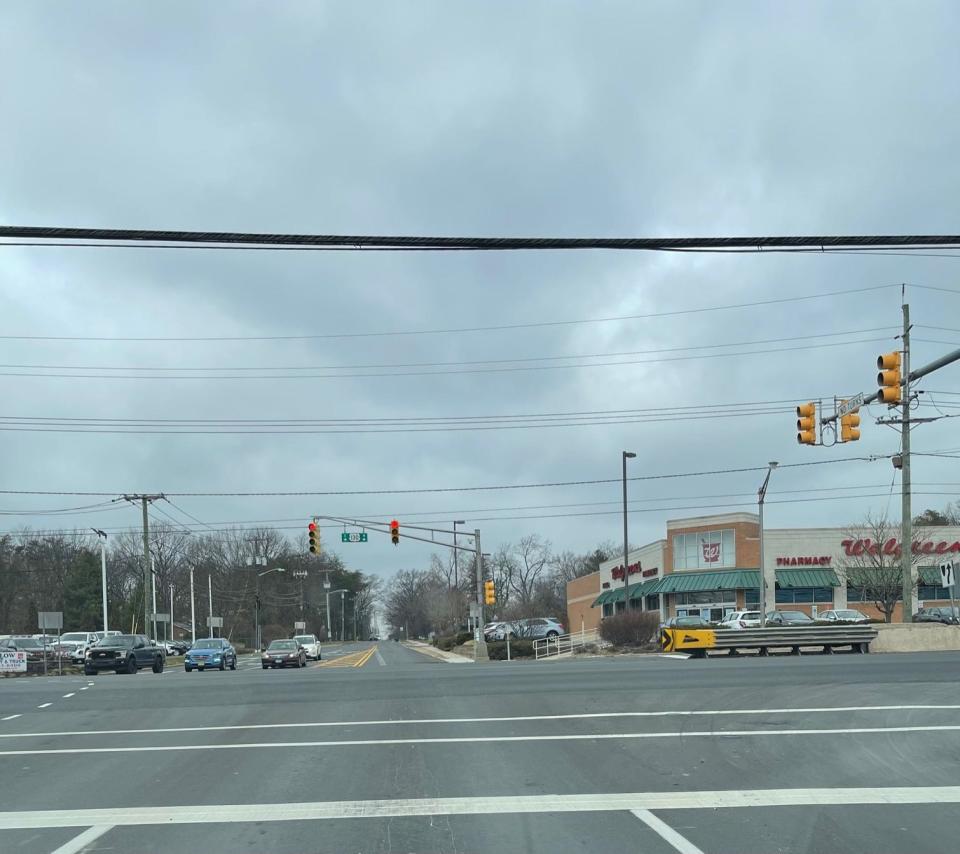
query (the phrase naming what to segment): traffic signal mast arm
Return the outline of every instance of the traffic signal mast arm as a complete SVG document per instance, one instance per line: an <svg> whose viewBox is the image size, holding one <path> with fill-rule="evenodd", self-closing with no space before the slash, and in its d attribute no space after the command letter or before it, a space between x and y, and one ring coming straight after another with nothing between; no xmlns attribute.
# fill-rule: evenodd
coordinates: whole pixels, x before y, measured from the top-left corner
<svg viewBox="0 0 960 854"><path fill-rule="evenodd" d="M954 362L960 360L960 349L956 349L924 366L910 372L909 377L901 384L904 386L929 374L936 370ZM880 399L882 393L879 389L869 395L864 395L863 406ZM820 418L820 424L827 424L838 419L837 413Z"/></svg>
<svg viewBox="0 0 960 854"><path fill-rule="evenodd" d="M404 539L415 540L460 551L468 552L472 554L476 551L475 546L468 546L454 545L406 533L409 529L439 533L453 534L453 531L404 525L404 529L400 536ZM333 517L321 517L317 518L341 524L367 528L380 533L390 534L390 527L388 523L359 520L352 520ZM462 531L457 531L457 537L472 538L472 534Z"/></svg>

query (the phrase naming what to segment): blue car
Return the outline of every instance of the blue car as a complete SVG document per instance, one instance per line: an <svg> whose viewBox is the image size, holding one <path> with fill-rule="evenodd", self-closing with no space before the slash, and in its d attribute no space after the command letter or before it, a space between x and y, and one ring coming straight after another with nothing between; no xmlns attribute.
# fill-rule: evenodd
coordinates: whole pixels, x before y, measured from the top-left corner
<svg viewBox="0 0 960 854"><path fill-rule="evenodd" d="M228 666L231 670L236 670L237 664L237 657L235 649L225 638L206 638L195 641L184 657L184 668L186 672L190 672L194 669L200 670L209 669L225 670Z"/></svg>

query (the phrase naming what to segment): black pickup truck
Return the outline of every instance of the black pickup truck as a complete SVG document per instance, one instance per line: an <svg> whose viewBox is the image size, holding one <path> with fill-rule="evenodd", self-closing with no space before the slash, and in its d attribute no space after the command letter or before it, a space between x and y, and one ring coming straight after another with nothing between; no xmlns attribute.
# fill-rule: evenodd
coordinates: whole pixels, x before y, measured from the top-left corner
<svg viewBox="0 0 960 854"><path fill-rule="evenodd" d="M89 676L105 670L114 670L117 674L128 673L136 673L139 669L150 667L154 673L163 673L165 661L165 649L152 644L144 635L129 634L109 636L90 648L85 656L84 673Z"/></svg>

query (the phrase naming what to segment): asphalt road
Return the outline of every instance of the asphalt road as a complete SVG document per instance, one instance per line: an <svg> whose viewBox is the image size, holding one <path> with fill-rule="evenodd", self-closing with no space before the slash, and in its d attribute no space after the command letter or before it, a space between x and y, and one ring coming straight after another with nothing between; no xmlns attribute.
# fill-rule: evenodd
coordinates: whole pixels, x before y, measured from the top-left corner
<svg viewBox="0 0 960 854"><path fill-rule="evenodd" d="M448 664L391 642L325 647L323 661L301 670L262 671L256 659L243 660L237 672L106 674L88 678L21 678L0 681L0 851L21 853L98 851L304 854L308 852L625 852L703 854L807 853L942 854L960 849L960 654L852 655L693 660L656 656L532 663Z"/></svg>

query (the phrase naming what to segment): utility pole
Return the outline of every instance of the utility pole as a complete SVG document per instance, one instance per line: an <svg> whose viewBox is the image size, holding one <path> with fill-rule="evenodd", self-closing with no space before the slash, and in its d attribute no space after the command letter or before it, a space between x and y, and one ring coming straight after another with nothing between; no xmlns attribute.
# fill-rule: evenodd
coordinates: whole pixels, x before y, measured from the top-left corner
<svg viewBox="0 0 960 854"><path fill-rule="evenodd" d="M107 591L106 566L106 556L105 551L107 535L105 532L99 529L91 529L97 534L100 545L101 561L102 606L103 612L103 629L105 637L108 630L108 614Z"/></svg>
<svg viewBox="0 0 960 854"><path fill-rule="evenodd" d="M212 590L212 570L208 575L208 594L209 616L209 623L208 628L211 633L211 637L216 637L216 632L212 625L213 613Z"/></svg>
<svg viewBox="0 0 960 854"><path fill-rule="evenodd" d="M152 599L153 617L151 638L155 641L157 640L156 621L156 574L153 560L151 559L150 571L151 575Z"/></svg>
<svg viewBox="0 0 960 854"><path fill-rule="evenodd" d="M628 512L627 489L627 460L637 457L634 452L622 451L622 476L623 520L623 562L624 584L624 612L629 611L629 573L628 568L629 556L628 533Z"/></svg>
<svg viewBox="0 0 960 854"><path fill-rule="evenodd" d="M474 533L475 547L476 585L477 593L478 615L475 632L475 660L488 660L489 656L483 632L484 621L483 612L484 601L483 588L483 573L480 529L475 529Z"/></svg>
<svg viewBox="0 0 960 854"><path fill-rule="evenodd" d="M903 367L904 385L902 399L901 460L902 513L901 530L902 617L902 622L908 623L913 621L914 601L915 569L912 552L912 518L910 452L910 333L909 306L905 301L902 306L903 316Z"/></svg>
<svg viewBox="0 0 960 854"><path fill-rule="evenodd" d="M195 620L195 609L194 586L194 567L191 563L190 570L190 591L191 613L191 643L195 643L196 639Z"/></svg>
<svg viewBox="0 0 960 854"><path fill-rule="evenodd" d="M169 630L167 641L173 640L174 614L174 586L172 583L169 585L170 595Z"/></svg>
<svg viewBox="0 0 960 854"><path fill-rule="evenodd" d="M143 631L146 633L150 618L149 609L150 605L147 597L147 593L151 578L151 563L149 545L149 529L148 506L151 502L164 498L164 494L130 494L121 496L126 500L132 503L140 502L142 510L143 545L143 554L144 560L143 565L144 617Z"/></svg>

